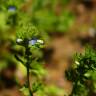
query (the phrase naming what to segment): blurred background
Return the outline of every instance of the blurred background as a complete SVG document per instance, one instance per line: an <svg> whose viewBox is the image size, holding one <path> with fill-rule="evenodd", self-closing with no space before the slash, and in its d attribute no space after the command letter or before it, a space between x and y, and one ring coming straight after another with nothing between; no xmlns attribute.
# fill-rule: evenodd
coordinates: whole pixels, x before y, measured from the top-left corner
<svg viewBox="0 0 96 96"><path fill-rule="evenodd" d="M25 96L20 91L17 85L22 86L26 80L26 68L21 64L14 59L14 54L18 52L18 50L19 50L23 51L21 46L19 49L18 47L14 46L16 38L16 31L18 31L16 28L17 24L20 20L18 18L22 17L24 19L20 22L25 22L24 20L30 18L33 25L35 25L41 33L46 43L44 48L43 48L41 52L35 51L34 52L39 55L40 59L42 56L42 58L44 65L44 69L48 70L47 71L47 73L43 78L43 80L44 84L49 85L53 85L61 89L68 94L70 94L72 90L72 85L71 81L68 81L65 76L65 72L73 62L73 55L77 52L79 53L84 51L85 46L87 45L91 45L95 50L96 46L96 0L19 0L15 1L11 0L5 1L7 0L0 0L0 96ZM65 96L63 95L54 95L50 94L52 95L43 95L46 96ZM53 91L54 93L54 87L53 89L52 93Z"/></svg>

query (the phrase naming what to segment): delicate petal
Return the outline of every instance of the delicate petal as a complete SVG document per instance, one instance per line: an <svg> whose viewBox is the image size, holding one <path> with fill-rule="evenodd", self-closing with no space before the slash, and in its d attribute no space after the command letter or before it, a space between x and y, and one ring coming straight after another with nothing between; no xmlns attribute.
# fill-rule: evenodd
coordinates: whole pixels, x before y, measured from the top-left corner
<svg viewBox="0 0 96 96"><path fill-rule="evenodd" d="M35 45L37 41L36 39L29 41L29 45Z"/></svg>
<svg viewBox="0 0 96 96"><path fill-rule="evenodd" d="M22 39L17 39L16 42L19 43L23 41Z"/></svg>
<svg viewBox="0 0 96 96"><path fill-rule="evenodd" d="M42 40L37 40L38 43L43 44L44 44L44 41Z"/></svg>
<svg viewBox="0 0 96 96"><path fill-rule="evenodd" d="M8 11L14 12L16 9L16 7L12 6L11 5L8 9Z"/></svg>
<svg viewBox="0 0 96 96"><path fill-rule="evenodd" d="M77 61L75 61L75 64L79 65L80 63Z"/></svg>

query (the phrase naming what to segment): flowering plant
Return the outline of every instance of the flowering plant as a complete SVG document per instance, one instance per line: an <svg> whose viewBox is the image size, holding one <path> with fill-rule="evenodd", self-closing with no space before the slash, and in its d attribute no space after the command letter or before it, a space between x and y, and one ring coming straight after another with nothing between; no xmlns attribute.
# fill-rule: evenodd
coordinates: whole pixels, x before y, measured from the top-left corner
<svg viewBox="0 0 96 96"><path fill-rule="evenodd" d="M92 94L96 92L96 75L95 77L96 73L96 51L91 48L92 47L88 47L85 49L85 53L83 54L77 54L76 53L75 58L74 62L75 61L71 68L68 68L70 69L66 71L66 75L69 81L70 80L71 80L73 84L73 90L70 96L92 96Z"/></svg>

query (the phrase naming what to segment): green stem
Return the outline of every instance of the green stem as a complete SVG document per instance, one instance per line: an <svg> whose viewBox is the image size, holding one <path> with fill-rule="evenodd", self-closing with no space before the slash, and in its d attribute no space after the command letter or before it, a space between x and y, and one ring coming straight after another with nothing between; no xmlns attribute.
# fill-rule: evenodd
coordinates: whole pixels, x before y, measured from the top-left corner
<svg viewBox="0 0 96 96"><path fill-rule="evenodd" d="M29 59L30 52L30 48L29 50L28 46L26 46L26 52L25 52L27 60L26 64L27 68L27 84L29 91L30 96L33 96L33 93L30 86L30 77L29 79L30 75L30 71L29 73L30 69L29 71L30 65L30 57Z"/></svg>
<svg viewBox="0 0 96 96"><path fill-rule="evenodd" d="M31 64L27 64L27 82L30 95L31 96L33 96L33 94L30 87L30 81L29 74L30 76L29 72L30 74L29 69L29 65Z"/></svg>

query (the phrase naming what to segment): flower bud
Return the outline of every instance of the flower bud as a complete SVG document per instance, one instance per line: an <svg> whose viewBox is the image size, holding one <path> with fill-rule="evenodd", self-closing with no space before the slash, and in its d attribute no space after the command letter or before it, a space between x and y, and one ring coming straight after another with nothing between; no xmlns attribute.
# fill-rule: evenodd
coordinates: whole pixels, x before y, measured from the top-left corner
<svg viewBox="0 0 96 96"><path fill-rule="evenodd" d="M16 41L17 43L21 43L23 40L18 38Z"/></svg>

